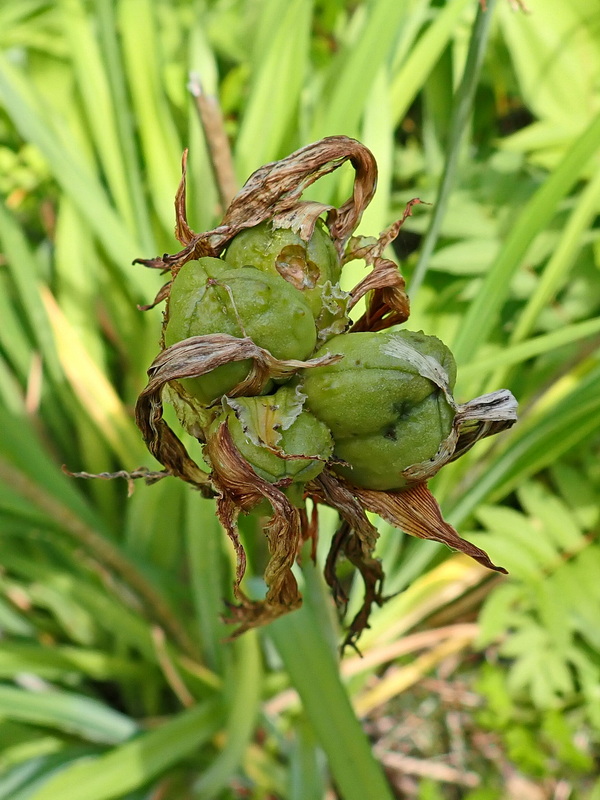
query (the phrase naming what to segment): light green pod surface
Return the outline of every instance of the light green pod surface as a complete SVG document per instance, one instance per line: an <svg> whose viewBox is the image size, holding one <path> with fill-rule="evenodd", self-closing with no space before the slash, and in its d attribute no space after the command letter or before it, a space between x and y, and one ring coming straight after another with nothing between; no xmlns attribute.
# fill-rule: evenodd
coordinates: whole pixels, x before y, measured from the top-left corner
<svg viewBox="0 0 600 800"><path fill-rule="evenodd" d="M310 307L315 319L320 315L322 307L321 297L324 285L328 281L335 285L339 282L341 271L340 260L332 240L324 224L318 219L311 239L307 242L291 230L279 228L274 229L268 221L240 232L229 245L225 254L225 260L233 267L237 268L250 265L271 275L283 276L299 290Z"/></svg>
<svg viewBox="0 0 600 800"><path fill-rule="evenodd" d="M267 274L255 268L231 269L220 259L206 257L184 265L174 280L169 299L169 317L165 332L165 343L167 347L189 337L219 333L229 334L238 338L247 336L278 359L305 359L311 355L316 343L316 330L313 317L301 294L281 277ZM201 402L208 404L230 391L247 376L251 367L251 359L233 362L218 367L206 375L181 381L187 390Z"/></svg>
<svg viewBox="0 0 600 800"><path fill-rule="evenodd" d="M334 456L347 462L350 466L335 466L336 471L356 485L377 490L399 489L408 485L400 473L408 467L432 458L451 430L455 413L441 389L430 379L421 375L412 360L386 352L396 342L400 343L399 353L408 346L418 354L430 357L446 372L450 389L455 383L456 367L451 352L438 338L418 332L391 332L346 334L332 338L317 354L340 353L345 357L338 363L305 371L303 390L307 396L307 407L331 429L335 442Z"/></svg>
<svg viewBox="0 0 600 800"><path fill-rule="evenodd" d="M253 443L232 409L216 420L215 425L226 419L233 441L242 455L250 464L259 476L272 484L289 478L292 483L303 483L317 477L324 467L326 461L333 453L333 439L327 426L312 414L302 410L287 430L281 430L281 437L277 443L277 448L287 455L319 456L322 460L298 459L285 459L265 447ZM246 414L253 420L263 420L271 415L276 404L277 395L264 397L240 398L235 403L245 406Z"/></svg>

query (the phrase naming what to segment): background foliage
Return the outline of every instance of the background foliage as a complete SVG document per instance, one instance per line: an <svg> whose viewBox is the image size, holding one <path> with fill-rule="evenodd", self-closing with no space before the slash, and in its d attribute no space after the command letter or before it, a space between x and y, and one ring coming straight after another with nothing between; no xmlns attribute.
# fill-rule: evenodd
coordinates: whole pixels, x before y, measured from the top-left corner
<svg viewBox="0 0 600 800"><path fill-rule="evenodd" d="M600 8L587 0L531 0L529 14L490 0L485 15L473 0L7 0L0 7L0 284L0 539L0 797L12 800L157 800L161 798L362 798L564 798L598 800L600 739L600 560L599 529L600 338ZM187 85L191 72L221 101L240 183L256 168L326 134L354 135L374 151L380 170L379 190L360 231L377 235L415 195L434 205L418 207L394 245L413 296L411 327L436 334L452 346L459 364L459 399L506 385L520 399L521 423L507 435L486 442L438 475L433 487L453 525L511 571L504 580L432 543L411 540L381 524L380 548L393 597L375 616L361 643L364 659L348 653L338 669L336 650L341 631L318 571L303 560L304 609L231 644L219 616L231 586L232 556L209 503L173 480L127 493L117 482L76 483L60 467L97 472L152 464L132 421L132 407L157 348L160 314L135 309L153 297L161 278L129 262L174 249L172 204L183 146L190 146L189 220L197 231L214 226L220 212L203 133ZM242 532L257 576L265 554L251 517ZM321 199L343 196L350 175L314 187ZM336 520L323 513L321 536L326 547ZM354 712L373 743L372 758Z"/></svg>

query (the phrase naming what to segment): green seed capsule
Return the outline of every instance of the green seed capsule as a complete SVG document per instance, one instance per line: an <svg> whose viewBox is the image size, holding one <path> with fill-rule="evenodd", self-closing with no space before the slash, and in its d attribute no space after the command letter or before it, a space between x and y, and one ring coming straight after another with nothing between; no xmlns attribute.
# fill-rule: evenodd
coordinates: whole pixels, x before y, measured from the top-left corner
<svg viewBox="0 0 600 800"><path fill-rule="evenodd" d="M283 386L274 395L248 398L236 398L213 423L212 430L222 422L226 421L234 443L242 455L260 477L271 483L285 482L294 483L304 483L318 476L333 451L333 439L327 426L313 415L301 408L304 397L296 392L295 387ZM318 459L302 458L295 459L284 457L293 455L314 456Z"/></svg>
<svg viewBox="0 0 600 800"><path fill-rule="evenodd" d="M315 318L319 318L322 308L322 291L327 282L336 285L339 281L341 270L340 260L332 240L323 223L318 219L311 239L307 242L291 230L282 228L273 229L271 222L265 222L240 232L231 242L225 254L225 260L233 267L253 266L269 274L282 276L296 288L301 291Z"/></svg>
<svg viewBox="0 0 600 800"><path fill-rule="evenodd" d="M408 483L401 473L406 468L432 458L451 430L455 412L444 393L435 382L421 373L427 371L427 366L442 370L451 391L456 375L455 362L448 348L436 337L425 335L421 332L402 331L374 333L368 332L342 335L332 338L316 355L322 355L327 352L344 354L340 362L305 372L303 389L307 396L307 407L331 429L335 442L334 456L347 462L349 467L335 466L336 471L356 485L371 489L387 490L404 488Z"/></svg>
<svg viewBox="0 0 600 800"><path fill-rule="evenodd" d="M238 338L247 336L278 359L304 359L310 356L316 344L316 330L313 317L301 294L280 276L267 274L251 267L231 269L220 259L205 257L198 261L185 263L175 279L169 296L168 321L165 331L165 343L167 347L189 337L220 333L229 334ZM247 376L251 367L251 360L223 364L204 376L181 380L187 391L203 403L208 404L230 391Z"/></svg>

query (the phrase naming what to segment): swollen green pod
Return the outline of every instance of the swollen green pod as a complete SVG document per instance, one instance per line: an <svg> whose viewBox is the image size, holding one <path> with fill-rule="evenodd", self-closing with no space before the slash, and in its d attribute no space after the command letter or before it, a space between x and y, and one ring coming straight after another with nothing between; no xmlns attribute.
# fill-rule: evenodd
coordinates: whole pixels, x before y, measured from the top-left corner
<svg viewBox="0 0 600 800"><path fill-rule="evenodd" d="M268 274L252 267L232 270L220 259L206 257L185 264L175 278L169 297L168 320L165 330L165 343L167 347L192 336L222 333L240 338L247 336L278 359L305 359L313 352L316 342L316 329L312 314L301 294L280 276ZM225 364L200 377L182 380L183 387L201 402L207 404L229 392L248 376L252 361L247 360Z"/></svg>
<svg viewBox="0 0 600 800"><path fill-rule="evenodd" d="M271 222L267 221L238 233L228 246L225 256L227 263L236 268L250 265L266 273L284 278L300 291L317 320L322 310L322 294L326 284L336 285L339 281L341 270L340 260L330 235L322 222L318 220L310 240L307 242L289 228L274 228Z"/></svg>
<svg viewBox="0 0 600 800"><path fill-rule="evenodd" d="M435 456L441 444L450 433L455 415L454 407L439 384L440 376L450 391L454 385L456 368L451 352L438 338L418 332L402 332L354 333L333 337L317 354L340 353L345 357L337 363L305 372L303 390L307 396L307 407L331 429L335 442L334 456L346 462L349 466L335 465L335 470L352 483L369 489L388 490L403 488L409 483L401 474L407 467L427 461Z"/></svg>
<svg viewBox="0 0 600 800"><path fill-rule="evenodd" d="M302 408L304 397L294 386L282 386L274 395L255 397L245 397L227 401L223 410L211 425L208 434L209 438L222 423L226 424L234 444L259 477L270 483L279 485L289 497L299 504L304 484L320 474L333 451L333 439L327 426L312 414Z"/></svg>

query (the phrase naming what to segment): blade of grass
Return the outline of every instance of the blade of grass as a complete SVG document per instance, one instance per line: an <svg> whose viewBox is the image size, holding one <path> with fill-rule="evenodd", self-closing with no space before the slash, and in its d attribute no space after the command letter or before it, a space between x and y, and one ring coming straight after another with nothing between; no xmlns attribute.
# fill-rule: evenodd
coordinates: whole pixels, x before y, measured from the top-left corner
<svg viewBox="0 0 600 800"><path fill-rule="evenodd" d="M225 665L226 653L224 642L228 629L222 621L224 589L228 578L232 578L223 548L225 534L218 521L213 503L202 498L198 493L186 490L185 499L186 510L185 529L185 542L191 577L191 592L195 610L195 623L198 627L204 656L209 667L222 671Z"/></svg>
<svg viewBox="0 0 600 800"><path fill-rule="evenodd" d="M435 18L412 47L401 67L394 76L391 91L392 120L395 126L400 125L405 115L437 61L455 32L457 23L467 6L472 5L471 0L453 0L440 8L436 8Z"/></svg>
<svg viewBox="0 0 600 800"><path fill-rule="evenodd" d="M556 212L559 203L576 183L590 159L598 149L600 138L600 115L598 115L574 144L554 171L528 202L505 241L498 257L491 266L476 297L471 304L460 327L452 349L459 365L469 361L481 343L485 342L497 321L499 311L508 294L511 279L519 268L528 249L536 236L544 230Z"/></svg>
<svg viewBox="0 0 600 800"><path fill-rule="evenodd" d="M0 677L5 678L14 678L18 673L29 672L55 681L60 674L63 680L75 671L98 680L138 679L143 680L146 671L141 663L129 659L111 655L104 651L65 646L42 646L37 644L5 641L0 651Z"/></svg>
<svg viewBox="0 0 600 800"><path fill-rule="evenodd" d="M357 233L368 235L375 231L380 232L389 221L387 217L392 189L394 153L394 131L390 115L390 96L389 73L387 68L384 64L375 77L366 107L361 140L371 151L375 157L378 166L377 191L364 213Z"/></svg>
<svg viewBox="0 0 600 800"><path fill-rule="evenodd" d="M81 800L81 789L85 787L85 800L110 800L147 784L151 779L165 771L172 765L184 760L210 739L218 729L221 719L219 706L212 700L181 713L156 730L146 733L100 757L88 759L70 764L57 774L53 775L41 788L32 795L31 800Z"/></svg>
<svg viewBox="0 0 600 800"><path fill-rule="evenodd" d="M441 563L417 576L406 589L393 597L382 607L373 614L370 628L365 631L361 638L361 646L367 651L376 646L383 646L387 643L395 641L429 616L463 595L488 578L490 571L463 555L454 554ZM438 550L448 550L437 545Z"/></svg>
<svg viewBox="0 0 600 800"><path fill-rule="evenodd" d="M455 636L443 642L417 658L411 663L396 670L381 679L372 687L361 693L354 701L354 707L359 715L367 715L420 681L442 661L468 647L472 644L477 634L477 628L474 626L472 631L461 636Z"/></svg>
<svg viewBox="0 0 600 800"><path fill-rule="evenodd" d="M313 0L300 0L291 4L286 0L275 0L262 6L263 11L258 23L258 28L261 32L261 40L268 43L268 47L262 49L251 87L247 106L244 113L236 145L235 156L238 177L242 183L249 174L262 165L282 155L280 151L284 137L293 126L309 57L309 39Z"/></svg>
<svg viewBox="0 0 600 800"><path fill-rule="evenodd" d="M394 133L389 112L390 87L387 67L383 65L376 77L366 105L363 126L362 141L373 153L378 165L377 192L365 211L356 234L370 235L374 231L382 231L390 221L387 216L390 203L393 175L394 147ZM346 265L343 271L341 285L343 289L349 291L361 281L365 274L364 264L360 261ZM340 182L341 193L347 197L352 191L352 178L348 173ZM358 317L363 309L363 300L354 312Z"/></svg>
<svg viewBox="0 0 600 800"><path fill-rule="evenodd" d="M100 377L106 369L107 353L98 321L98 298L102 293L99 278L103 273L89 228L69 198L63 194L58 204L54 241L54 270L57 301L69 323L58 313L60 320L69 328L68 341L82 346L83 353L90 356L82 359L73 354L68 354L62 349L58 357L62 362L67 380L75 373L79 382L70 386L74 389L89 376L86 360ZM80 457L75 463L79 466L90 465L95 472L110 471L115 467L111 447L106 443L105 434L111 429L103 424L99 426L89 423L98 410L98 404L107 412L107 405L101 401L102 392L93 395L93 402L84 408L79 408L65 380L63 406L70 423L74 429ZM121 513L119 487L116 482L96 481L87 484L97 506L112 523L117 525ZM121 408L121 424L131 428L131 422ZM113 408L118 409L118 398L113 398ZM60 327L56 322L51 324L55 329ZM60 342L60 336L55 336L56 343ZM118 442L121 437L117 436L113 439ZM76 359L76 363L70 360L71 356ZM42 290L42 304L45 296ZM105 391L104 400L108 399Z"/></svg>
<svg viewBox="0 0 600 800"><path fill-rule="evenodd" d="M295 724L295 737L292 748L289 781L289 800L315 800L326 797L326 779L323 753L317 742L314 732L305 718L299 718Z"/></svg>
<svg viewBox="0 0 600 800"><path fill-rule="evenodd" d="M134 112L143 153L143 160L153 205L165 231L171 235L174 223L173 198L180 179L180 164L182 148L174 117L163 88L162 71L162 49L158 34L157 6L150 0L123 0L118 6L118 24L121 35L126 75L133 102ZM170 7L165 7L164 12L170 11Z"/></svg>
<svg viewBox="0 0 600 800"><path fill-rule="evenodd" d="M23 579L25 585L32 581L39 581L60 591L92 616L99 627L111 637L116 637L121 646L130 648L147 662L154 665L157 661L156 650L153 643L149 623L137 613L124 605L120 597L118 601L90 579L89 571L79 575L67 573L53 565L35 563L32 559L10 554L4 557L6 568L10 573Z"/></svg>
<svg viewBox="0 0 600 800"><path fill-rule="evenodd" d="M161 594L137 567L109 538L86 522L89 512L82 518L69 508L62 499L66 493L63 485L58 496L51 494L37 482L4 458L0 456L0 480L16 493L27 500L44 513L77 542L85 547L106 566L115 571L146 604L148 610L173 638L185 653L194 657L197 650L196 646L190 639L185 629ZM37 470L40 464L35 462L33 468Z"/></svg>
<svg viewBox="0 0 600 800"><path fill-rule="evenodd" d="M262 670L260 650L256 631L250 631L235 642L234 647L231 674L225 685L232 688L227 702L228 716L225 731L225 744L221 752L211 763L196 783L194 788L199 800L211 800L216 797L227 787L231 778L242 762L246 751L253 737L262 691Z"/></svg>
<svg viewBox="0 0 600 800"><path fill-rule="evenodd" d="M71 198L101 242L106 251L122 272L124 283L134 291L142 289L145 295L148 291L148 275L144 278L140 271L124 269L123 265L131 261L141 253L140 245L129 233L110 204L105 191L80 154L75 144L69 149L60 141L35 104L24 77L0 54L0 96L13 122L24 139L34 144L42 153L56 181ZM158 280L156 276L153 288L158 289Z"/></svg>
<svg viewBox="0 0 600 800"><path fill-rule="evenodd" d="M380 767L373 757L367 740L353 711L346 691L340 679L338 665L328 643L321 635L309 603L305 602L302 609L272 623L266 633L275 644L293 683L301 698L304 710L327 757L333 778L344 800L391 800L392 795ZM303 568L309 571L316 568L309 562Z"/></svg>
<svg viewBox="0 0 600 800"><path fill-rule="evenodd" d="M510 444L488 467L445 515L451 524L458 525L469 516L475 507L485 499L495 502L519 486L523 480L554 463L571 448L597 434L600 427L600 370L597 366L588 376L575 381L575 388L530 425L525 422L515 429Z"/></svg>
<svg viewBox="0 0 600 800"><path fill-rule="evenodd" d="M188 163L188 214L191 226L197 230L209 230L219 222L219 195L216 186L207 143L195 103L191 102L188 114L188 140L191 145ZM215 55L210 48L202 18L198 15L189 35L188 66L188 74L197 76L204 92L218 103L218 73Z"/></svg>
<svg viewBox="0 0 600 800"><path fill-rule="evenodd" d="M53 381L58 384L63 380L63 374L57 355L47 314L40 297L39 279L35 266L35 259L23 231L5 207L0 204L0 239L7 262L9 271L25 313L30 330L35 338L36 345L42 355L45 367Z"/></svg>
<svg viewBox="0 0 600 800"><path fill-rule="evenodd" d="M60 360L66 376L87 415L97 428L98 432L113 450L122 464L140 463L147 458L146 453L134 423L126 412L120 399L107 379L80 343L76 334L56 303L48 289L44 288L42 296L50 321Z"/></svg>
<svg viewBox="0 0 600 800"><path fill-rule="evenodd" d="M137 724L130 718L89 697L61 691L33 691L2 685L0 689L0 715L4 718L30 722L64 731L81 737L89 741L110 744L119 743L129 738L139 730Z"/></svg>
<svg viewBox="0 0 600 800"><path fill-rule="evenodd" d="M380 69L390 57L402 22L407 13L406 4L391 0L379 0L368 5L368 16L359 36L348 44L333 60L329 69L328 84L316 109L312 130L314 139L341 133L355 135L373 84Z"/></svg>
<svg viewBox="0 0 600 800"><path fill-rule="evenodd" d="M107 77L110 84L119 138L138 235L145 252L156 252L156 247L147 200L144 194L144 184L141 173L133 126L130 101L127 92L122 54L118 42L118 33L113 0L95 0L98 33L103 53L103 62Z"/></svg>
<svg viewBox="0 0 600 800"><path fill-rule="evenodd" d="M46 777L77 758L83 758L97 753L98 747L89 745L85 746L79 745L65 747L63 742L61 747L57 749L51 748L50 753L46 755L42 754L22 763L18 763L14 768L8 770L6 775L0 776L0 800L30 800L36 789L44 783Z"/></svg>
<svg viewBox="0 0 600 800"><path fill-rule="evenodd" d="M410 293L413 297L418 291L424 280L432 254L439 238L442 222L455 181L464 133L472 111L473 101L479 78L487 43L496 0L488 0L485 11L480 5L473 27L464 72L453 102L448 141L448 149L442 176L429 226L410 285Z"/></svg>
<svg viewBox="0 0 600 800"><path fill-rule="evenodd" d="M58 205L56 220L54 242L54 262L56 298L65 316L74 327L74 333L97 363L103 364L105 358L104 345L98 324L97 313L98 296L101 292L98 279L99 267L98 258L88 226L68 197L63 195Z"/></svg>
<svg viewBox="0 0 600 800"><path fill-rule="evenodd" d="M510 339L511 343L521 342L531 332L541 311L552 299L565 280L583 244L583 235L594 219L600 207L600 172L596 172L581 194L564 228L557 246L545 267L539 282L518 318Z"/></svg>
<svg viewBox="0 0 600 800"><path fill-rule="evenodd" d="M2 321L0 328L0 344L5 355L10 359L11 365L10 371L7 362L3 360L4 368L16 384L25 383L31 364L32 355L30 343L16 312L14 305L9 298L10 288L8 280L4 280L5 276L0 276L0 317ZM0 390L4 388L0 381Z"/></svg>
<svg viewBox="0 0 600 800"><path fill-rule="evenodd" d="M0 10L0 31L6 32L10 31L21 22L26 22L28 17L33 16L47 5L45 0L22 0L18 3L5 4Z"/></svg>
<svg viewBox="0 0 600 800"><path fill-rule="evenodd" d="M512 345L491 356L472 362L461 367L460 374L461 379L468 379L481 376L498 368L513 366L529 359L551 351L563 346L600 333L600 319L596 318L572 324L547 334L541 335L520 343ZM497 380L495 375L493 384L497 386L503 384L504 380Z"/></svg>
<svg viewBox="0 0 600 800"><path fill-rule="evenodd" d="M60 0L61 22L68 44L74 74L83 103L91 137L98 153L109 188L119 214L133 236L135 229L135 218L127 180L127 172L121 150L109 85L101 53L97 40L92 31L92 20L86 13L82 3L77 0Z"/></svg>

